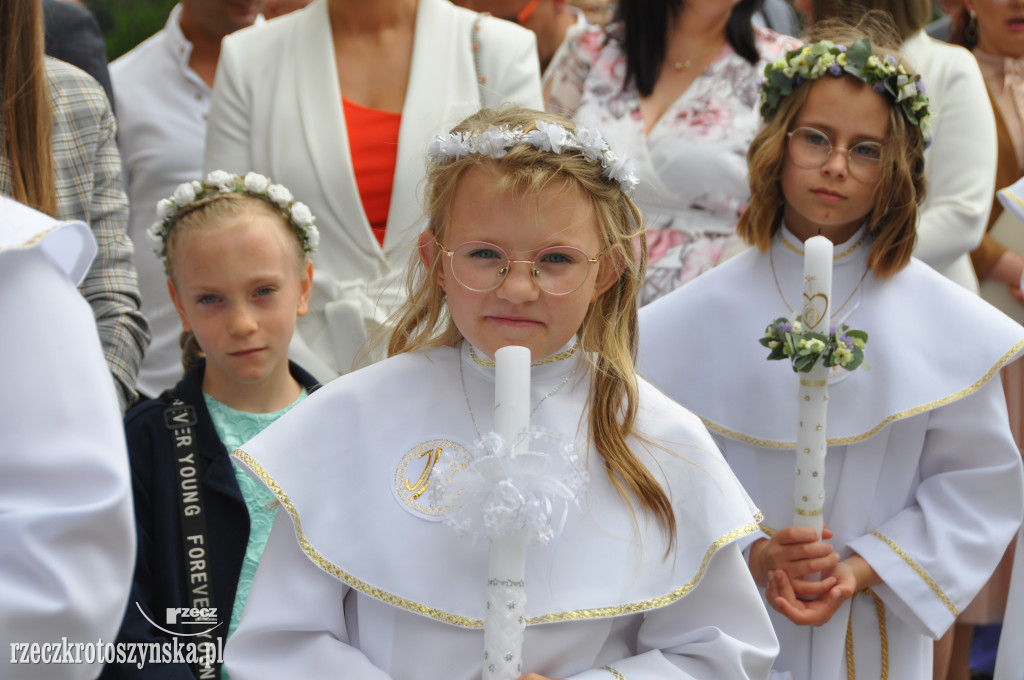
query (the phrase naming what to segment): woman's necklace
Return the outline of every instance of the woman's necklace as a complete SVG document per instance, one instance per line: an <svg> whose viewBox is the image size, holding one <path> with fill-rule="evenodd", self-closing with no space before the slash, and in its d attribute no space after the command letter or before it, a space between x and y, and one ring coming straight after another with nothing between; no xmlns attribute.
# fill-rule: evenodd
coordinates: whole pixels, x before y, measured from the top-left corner
<svg viewBox="0 0 1024 680"><path fill-rule="evenodd" d="M460 380L465 400L474 428L479 439L483 438L474 413L465 383L462 357L459 357L459 368ZM572 374L571 370L562 381L552 390L540 399L530 412L530 418L534 415L542 403L555 394L568 382ZM565 351L531 365L541 365L547 363L551 363L561 359L554 359L553 357L567 358L573 354L577 348L575 344L573 347ZM476 362L482 365L487 365L484 360L478 359L470 345L470 352ZM493 361L489 361L489 365L493 366Z"/></svg>
<svg viewBox="0 0 1024 680"><path fill-rule="evenodd" d="M790 315L794 315L795 311L788 302L783 292L774 266L773 253L774 248L770 248L769 253L770 267L777 290L784 304L789 311ZM858 282L844 302L836 309L831 312L830 316L834 318L840 313L853 298L856 294L866 277L868 271L865 267L865 270ZM849 249L834 258L839 259L853 251L860 243L863 239L863 237ZM783 239L783 243L792 248L787 242Z"/></svg>

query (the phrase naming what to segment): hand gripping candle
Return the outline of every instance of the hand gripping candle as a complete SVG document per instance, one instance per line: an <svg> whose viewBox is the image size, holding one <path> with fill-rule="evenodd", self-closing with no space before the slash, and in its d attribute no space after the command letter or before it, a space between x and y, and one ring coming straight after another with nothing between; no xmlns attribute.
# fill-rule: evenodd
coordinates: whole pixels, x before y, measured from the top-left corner
<svg viewBox="0 0 1024 680"><path fill-rule="evenodd" d="M795 506L794 525L814 528L820 536L823 528L824 478L827 441L826 430L829 368L820 360L808 373L797 373L800 377L794 495ZM831 333L830 325L833 243L822 235L809 237L804 244L804 284L802 318L805 332L819 333L827 338Z"/></svg>

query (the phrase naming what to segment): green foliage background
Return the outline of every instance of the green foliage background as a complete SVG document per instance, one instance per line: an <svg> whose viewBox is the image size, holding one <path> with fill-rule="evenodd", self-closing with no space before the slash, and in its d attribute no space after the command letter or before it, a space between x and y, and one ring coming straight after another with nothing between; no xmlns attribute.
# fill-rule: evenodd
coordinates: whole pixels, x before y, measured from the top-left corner
<svg viewBox="0 0 1024 680"><path fill-rule="evenodd" d="M109 61L111 61L128 51L164 26L170 11L176 3L176 0L85 0L86 6L95 14L105 37Z"/></svg>

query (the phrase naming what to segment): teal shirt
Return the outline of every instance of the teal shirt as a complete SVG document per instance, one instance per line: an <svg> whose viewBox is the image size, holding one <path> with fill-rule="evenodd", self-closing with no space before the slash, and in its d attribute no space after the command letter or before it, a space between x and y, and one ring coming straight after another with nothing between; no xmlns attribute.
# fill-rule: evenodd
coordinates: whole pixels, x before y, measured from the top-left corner
<svg viewBox="0 0 1024 680"><path fill-rule="evenodd" d="M248 473L240 463L232 459L235 475L250 516L250 530L247 547L243 561L228 631L229 638L234 632L239 622L260 560L276 515L278 507L274 494ZM236 450L304 399L309 394L304 387L298 399L283 409L269 413L252 413L236 410L218 401L204 393L204 399L217 433L228 452Z"/></svg>

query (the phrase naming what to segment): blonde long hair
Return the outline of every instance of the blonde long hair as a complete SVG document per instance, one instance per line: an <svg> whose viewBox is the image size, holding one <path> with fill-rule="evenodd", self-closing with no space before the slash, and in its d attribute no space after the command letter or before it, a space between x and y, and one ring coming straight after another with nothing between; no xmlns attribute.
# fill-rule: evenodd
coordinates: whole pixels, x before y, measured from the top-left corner
<svg viewBox="0 0 1024 680"><path fill-rule="evenodd" d="M877 278L887 279L908 264L915 244L918 207L925 197L926 185L924 170L924 141L919 127L908 122L898 105L886 96L889 107L889 132L882 149L881 170L874 192L874 205L868 217L868 233L874 238L868 256L868 266ZM776 114L756 135L748 150L749 179L751 199L737 226L738 234L763 252L768 252L774 235L780 227L785 200L782 190L781 176L787 153L787 136L815 80L808 80L783 99ZM891 55L899 59L898 52L892 46L900 42L885 25L882 12L868 12L855 26L838 20L816 22L809 38L811 43L826 38L838 44L850 45L865 37L871 40L873 52L880 57Z"/></svg>
<svg viewBox="0 0 1024 680"><path fill-rule="evenodd" d="M56 216L56 182L52 151L53 119L45 61L42 10L40 0L0 0L0 96L0 123L2 148L11 171L11 195L15 199L52 216Z"/></svg>
<svg viewBox="0 0 1024 680"><path fill-rule="evenodd" d="M433 237L444 243L456 189L465 172L480 165L499 169L501 188L518 194L538 191L564 180L587 197L596 217L603 249L612 249L620 255L621 274L608 290L591 305L578 332L579 348L594 359L588 368L593 379L588 402L590 440L604 460L606 472L615 488L631 508L633 498L659 521L668 538L669 550L674 546L676 521L667 493L629 447L627 437L633 434L638 408L638 385L633 363L637 352L638 294L646 269L647 252L639 209L614 181L603 178L601 164L588 161L581 151L567 150L557 153L540 150L526 144L516 144L500 160L475 153L431 166L427 178L426 202ZM438 278L440 251L425 268L414 254L408 273L408 300L396 314L396 322L388 342L388 356L443 346L456 347L464 340L451 318ZM482 132L493 126L534 130L537 121L553 122L573 131L576 126L565 117L516 107L493 110L483 109L456 126L452 132ZM603 258L600 267L618 266Z"/></svg>

